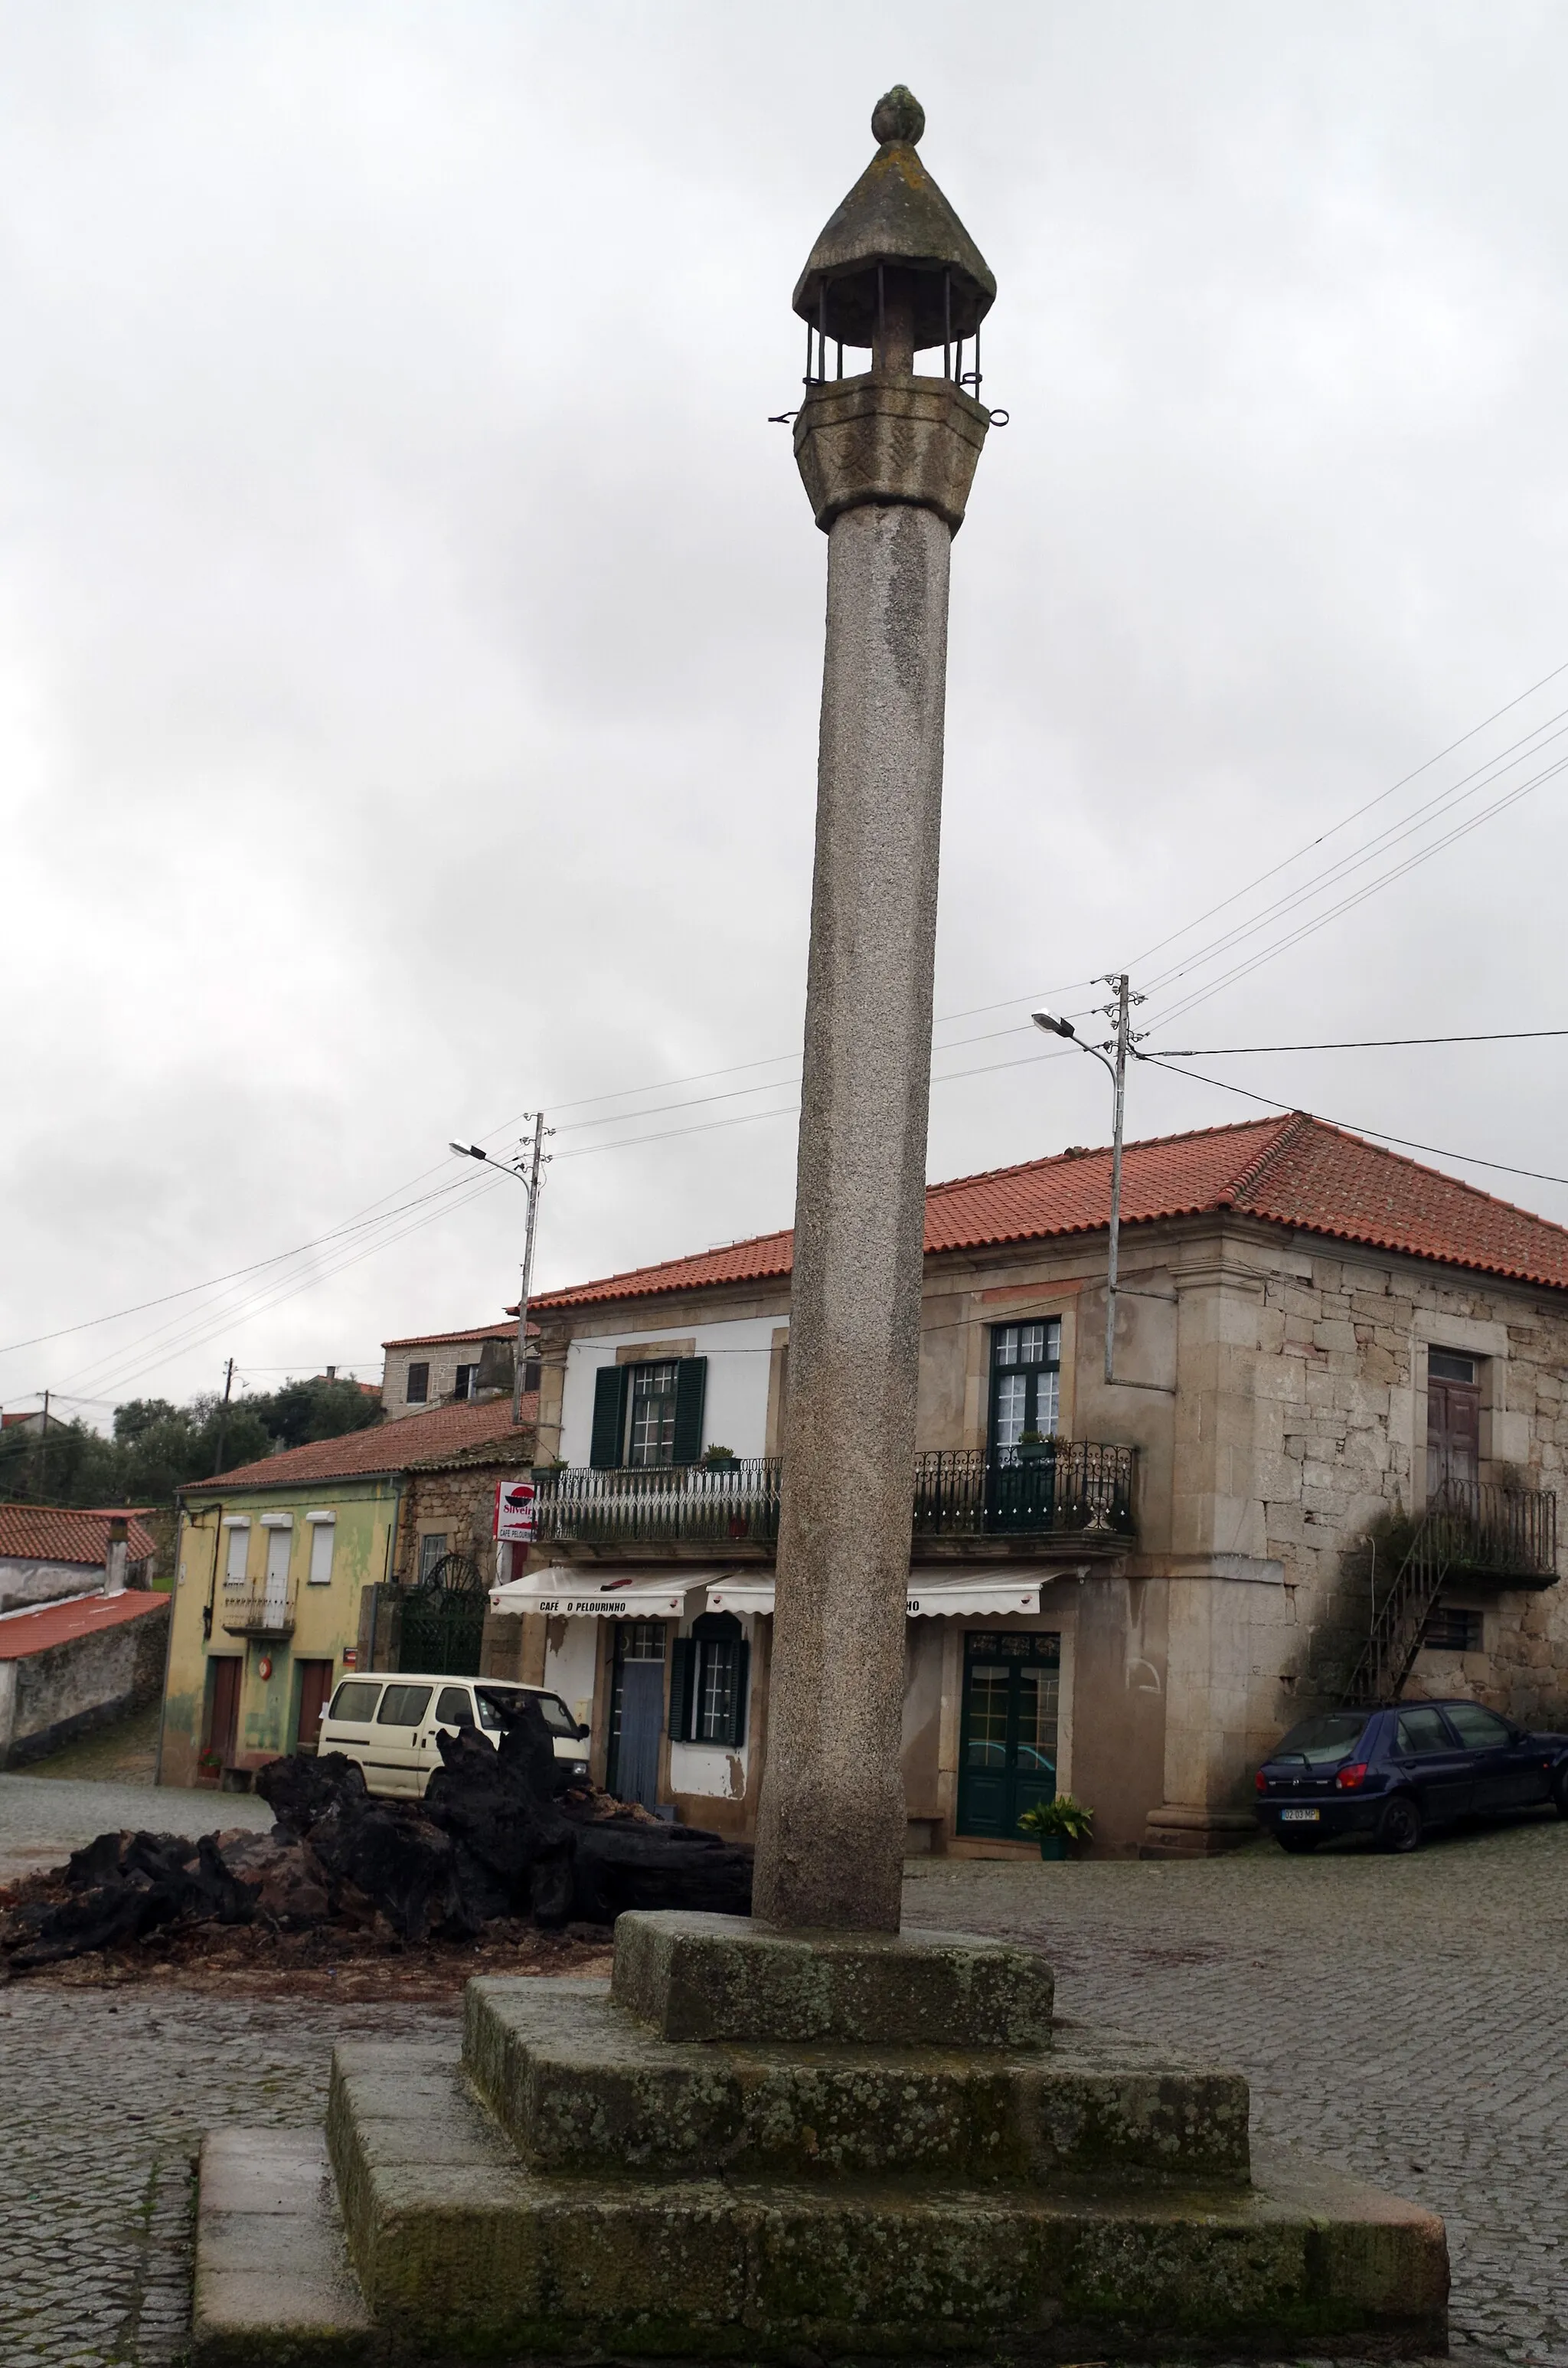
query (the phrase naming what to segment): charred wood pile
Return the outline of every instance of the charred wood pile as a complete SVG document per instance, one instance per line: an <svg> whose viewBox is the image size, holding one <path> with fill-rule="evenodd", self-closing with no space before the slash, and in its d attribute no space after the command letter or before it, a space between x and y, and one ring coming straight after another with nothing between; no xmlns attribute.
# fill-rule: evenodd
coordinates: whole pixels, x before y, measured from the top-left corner
<svg viewBox="0 0 1568 2368"><path fill-rule="evenodd" d="M340 1754L278 1759L257 1772L256 1789L275 1814L270 1835L247 1829L188 1839L148 1832L106 1833L73 1855L64 1870L23 1887L30 1894L0 1916L0 1968L14 1975L143 1939L174 1925L267 1923L285 1932L328 1927L381 1930L404 1945L477 1937L494 1919L526 1918L547 1931L575 1922L608 1926L625 1908L681 1908L749 1914L752 1853L703 1830L666 1822L584 1788L559 1792L551 1740L537 1705L524 1697L494 1747L473 1729L440 1736L442 1761L421 1801L372 1797L358 1766Z"/></svg>

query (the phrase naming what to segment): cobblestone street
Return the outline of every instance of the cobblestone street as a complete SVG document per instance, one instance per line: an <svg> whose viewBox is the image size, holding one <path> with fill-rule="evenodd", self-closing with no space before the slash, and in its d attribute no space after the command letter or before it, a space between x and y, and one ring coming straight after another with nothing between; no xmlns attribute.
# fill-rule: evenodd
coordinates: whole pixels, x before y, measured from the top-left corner
<svg viewBox="0 0 1568 2368"><path fill-rule="evenodd" d="M1338 1853L1293 1861L1267 1847L1198 1865L934 1862L910 1870L909 1921L1017 1933L1043 1944L1058 1967L1062 2011L1166 2039L1239 2066L1252 2079L1255 2129L1416 2196L1447 2214L1455 2260L1455 2351L1568 2367L1568 2238L1563 2226L1561 2131L1568 2120L1568 2011L1560 1968L1568 1928L1568 1827L1551 1822L1437 1841L1409 1860ZM5 2368L132 2368L178 2359L187 2324L192 2157L201 2131L226 2122L306 2125L321 2119L330 2047L339 2035L421 2035L451 2027L439 2010L228 2000L160 1986L114 1991L19 1982L0 1994L0 2090L8 2105L7 2203L0 2228L0 2357Z"/></svg>
<svg viewBox="0 0 1568 2368"><path fill-rule="evenodd" d="M1356 1849L1292 1860L1267 1843L1210 1861L1028 1866L934 1861L905 1888L906 1920L1017 1934L1037 1940L1057 1968L1060 2009L1227 2061L1250 2078L1254 2133L1350 2169L1444 2214L1453 2262L1452 2347L1459 2357L1477 2346L1517 2362L1568 2363L1568 2227L1563 2210L1564 2131L1568 2126L1568 1996L1562 1972L1568 1930L1568 1826L1552 1818L1433 1839L1411 1858L1386 1858Z"/></svg>

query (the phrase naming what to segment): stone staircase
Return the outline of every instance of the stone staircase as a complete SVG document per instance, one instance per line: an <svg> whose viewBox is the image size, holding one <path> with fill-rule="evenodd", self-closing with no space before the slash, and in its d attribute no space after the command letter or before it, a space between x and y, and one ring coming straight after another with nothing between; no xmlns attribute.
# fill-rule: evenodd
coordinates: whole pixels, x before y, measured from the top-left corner
<svg viewBox="0 0 1568 2368"><path fill-rule="evenodd" d="M1077 2360L1089 2355L1441 2351L1446 2336L1447 2257L1439 2220L1312 2165L1249 2159L1247 2085L1235 2072L1181 2064L1142 2044L1053 2021L1050 1970L1022 1950L935 1933L802 1942L733 1918L636 1915L620 1919L613 1983L527 1979L472 1982L460 2047L356 2044L336 2051L324 2134L226 2132L208 2138L202 2158L194 2356L204 2368L387 2361L939 2359Z"/></svg>

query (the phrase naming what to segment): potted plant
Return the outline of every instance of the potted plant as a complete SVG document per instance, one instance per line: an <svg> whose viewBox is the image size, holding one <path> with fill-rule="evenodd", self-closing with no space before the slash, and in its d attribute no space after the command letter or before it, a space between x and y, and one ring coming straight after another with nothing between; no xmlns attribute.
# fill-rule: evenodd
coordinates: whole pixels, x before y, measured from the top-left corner
<svg viewBox="0 0 1568 2368"><path fill-rule="evenodd" d="M1028 1429L1021 1434L1017 1443L1017 1452L1020 1462L1037 1463L1044 1459L1049 1442L1038 1429Z"/></svg>
<svg viewBox="0 0 1568 2368"><path fill-rule="evenodd" d="M1078 1843L1090 1839L1094 1812L1069 1794L1058 1794L1052 1800L1037 1802L1018 1818L1018 1830L1038 1839L1041 1860L1059 1861L1066 1858L1069 1843Z"/></svg>
<svg viewBox="0 0 1568 2368"><path fill-rule="evenodd" d="M700 1462L709 1468L729 1467L737 1464L740 1459L730 1447L712 1442L703 1451Z"/></svg>
<svg viewBox="0 0 1568 2368"><path fill-rule="evenodd" d="M216 1782L221 1779L223 1770L223 1759L221 1752L210 1746L202 1749L199 1755L197 1768L199 1779L208 1782Z"/></svg>

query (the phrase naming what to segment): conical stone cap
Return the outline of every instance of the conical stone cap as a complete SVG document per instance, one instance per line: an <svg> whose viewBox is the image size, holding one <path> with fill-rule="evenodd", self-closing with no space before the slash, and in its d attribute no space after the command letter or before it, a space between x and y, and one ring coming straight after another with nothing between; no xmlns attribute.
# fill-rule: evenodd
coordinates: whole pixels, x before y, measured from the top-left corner
<svg viewBox="0 0 1568 2368"><path fill-rule="evenodd" d="M869 346L877 324L877 266L896 267L919 273L914 340L917 349L973 335L997 293L994 279L975 245L915 151L925 127L924 111L906 87L897 85L878 103L870 125L881 144L866 171L824 227L793 294L794 311L846 345Z"/></svg>

